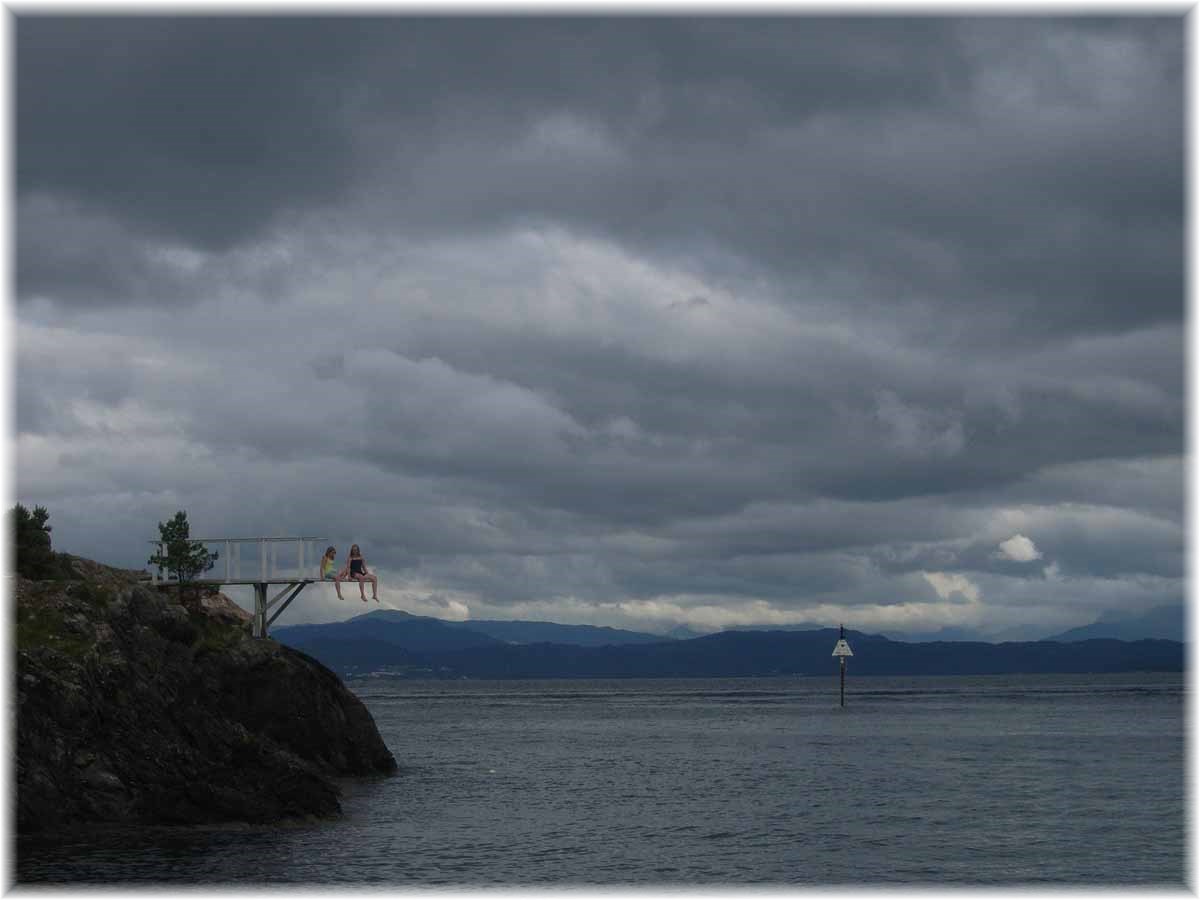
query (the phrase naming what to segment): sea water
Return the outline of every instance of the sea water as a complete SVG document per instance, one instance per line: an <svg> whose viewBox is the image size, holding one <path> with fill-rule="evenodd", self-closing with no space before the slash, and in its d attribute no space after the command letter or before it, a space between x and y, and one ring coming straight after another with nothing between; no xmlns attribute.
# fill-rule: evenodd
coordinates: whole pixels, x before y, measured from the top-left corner
<svg viewBox="0 0 1200 900"><path fill-rule="evenodd" d="M850 676L843 709L834 677L707 680L416 681L385 677L352 679L347 683L367 705L401 767L398 775L345 782L340 821L286 828L98 829L86 836L21 838L17 845L17 882L194 884L246 886L292 883L395 886L944 885L1183 885L1185 880L1184 678L1178 674L887 678Z"/></svg>

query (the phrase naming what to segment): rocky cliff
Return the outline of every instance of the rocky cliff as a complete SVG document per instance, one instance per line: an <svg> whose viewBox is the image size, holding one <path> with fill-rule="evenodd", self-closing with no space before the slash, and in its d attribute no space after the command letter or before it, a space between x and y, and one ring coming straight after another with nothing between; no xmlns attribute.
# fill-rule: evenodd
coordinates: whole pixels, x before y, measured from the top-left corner
<svg viewBox="0 0 1200 900"><path fill-rule="evenodd" d="M65 558L72 580L31 581L16 576L16 819L18 832L89 822L206 823L237 821L260 823L340 813L336 777L393 772L397 766L363 704L325 666L289 647L249 637L248 614L221 594L181 596L178 588L158 589L138 583L138 573L114 569L76 557Z"/></svg>

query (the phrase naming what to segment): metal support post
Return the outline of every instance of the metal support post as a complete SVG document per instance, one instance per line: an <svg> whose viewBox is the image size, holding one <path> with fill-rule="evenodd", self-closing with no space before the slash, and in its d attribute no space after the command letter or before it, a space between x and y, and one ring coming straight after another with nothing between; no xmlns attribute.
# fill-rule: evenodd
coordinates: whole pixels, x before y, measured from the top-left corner
<svg viewBox="0 0 1200 900"><path fill-rule="evenodd" d="M291 593L282 603L266 622L266 626L270 626L286 609L290 603L294 600L307 584L309 582L302 582L295 586ZM264 637L266 635L264 628ZM285 591L289 589L285 588Z"/></svg>
<svg viewBox="0 0 1200 900"><path fill-rule="evenodd" d="M266 582L258 582L254 584L255 598L255 611L253 621L253 629L252 633L255 638L261 638L266 636L266 615L267 601L266 596L267 586Z"/></svg>

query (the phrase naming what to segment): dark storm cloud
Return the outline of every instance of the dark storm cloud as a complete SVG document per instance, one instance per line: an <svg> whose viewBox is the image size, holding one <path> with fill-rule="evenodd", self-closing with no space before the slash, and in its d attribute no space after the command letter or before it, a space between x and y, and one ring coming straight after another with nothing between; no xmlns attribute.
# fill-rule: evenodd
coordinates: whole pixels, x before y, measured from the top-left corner
<svg viewBox="0 0 1200 900"><path fill-rule="evenodd" d="M1027 476L1010 486L1009 495L1017 502L1036 503L1048 497L1062 503L1089 504L1119 508L1138 509L1161 520L1181 525L1183 521L1182 479L1185 463L1182 457L1165 456L1157 458L1135 458L1120 460L1087 461L1042 469Z"/></svg>
<svg viewBox="0 0 1200 900"><path fill-rule="evenodd" d="M17 28L17 166L19 191L65 197L138 232L169 236L204 249L226 249L307 210L331 210L353 198L389 229L478 228L540 218L598 230L623 241L679 254L716 244L786 279L800 271L823 273L841 286L830 299L900 316L936 310L961 343L982 340L964 322L986 323L992 338L1082 326L1102 330L1177 318L1182 309L1182 32L1175 21L935 19L622 20L324 19L71 19L20 17ZM23 289L43 283L50 263L41 243L20 243L18 274ZM115 255L125 281L138 276L140 260Z"/></svg>
<svg viewBox="0 0 1200 900"><path fill-rule="evenodd" d="M349 181L353 159L348 114L354 109L354 83L342 84L336 76L356 48L346 45L340 28L326 29L319 22L299 20L21 16L16 23L16 81L17 179L19 190L65 195L140 230L166 234L220 250L244 239L286 210L333 200Z"/></svg>
<svg viewBox="0 0 1200 900"><path fill-rule="evenodd" d="M1177 333L1162 331L1089 352L1068 349L1049 359L1021 356L1005 366L965 367L948 357L939 366L818 345L793 347L804 367L792 368L782 347L747 373L732 365L712 366L702 353L689 362L654 360L599 346L560 341L550 345L526 338L509 343L492 334L486 348L462 339L443 363L400 361L390 374L374 371L368 384L373 434L368 453L386 467L502 483L516 496L614 521L665 519L681 514L723 514L761 496L802 502L825 496L854 500L880 500L998 488L1042 468L1074 461L1174 454L1182 442L1182 343ZM537 392L506 389L487 397L488 380L461 379L460 388L425 392L424 376L456 365L480 367L511 385L537 385ZM663 435L607 435L602 425L624 416ZM447 400L456 391L491 411L484 419ZM987 389L998 384L1010 392L1003 404L991 401ZM363 374L349 372L347 385L362 381ZM953 369L958 380L948 383L943 374Z"/></svg>
<svg viewBox="0 0 1200 900"><path fill-rule="evenodd" d="M315 19L75 18L23 16L17 20L17 166L20 189L67 193L133 222L219 249L245 238L290 210L333 202L351 185L360 164L378 164L396 149L402 159L437 151L439 138L477 139L488 147L490 129L505 138L535 114L568 108L631 125L648 87L657 94L654 128L687 138L714 137L754 126L764 115L793 119L829 109L926 102L947 91L958 61L927 53L929 46L951 47L946 25L934 22L905 23L810 21L800 26L719 22L544 20ZM846 50L859 59L847 67Z"/></svg>
<svg viewBox="0 0 1200 900"><path fill-rule="evenodd" d="M678 621L699 603L710 625L835 606L960 623L971 615L1073 626L1093 607L1177 597L1182 576L1183 312L1182 20L1143 18L358 19L21 18L16 27L18 372L16 406L22 489L122 523L161 520L183 505L219 529L267 533L281 526L363 542L415 602L570 610ZM62 534L112 548L103 526L64 523Z"/></svg>

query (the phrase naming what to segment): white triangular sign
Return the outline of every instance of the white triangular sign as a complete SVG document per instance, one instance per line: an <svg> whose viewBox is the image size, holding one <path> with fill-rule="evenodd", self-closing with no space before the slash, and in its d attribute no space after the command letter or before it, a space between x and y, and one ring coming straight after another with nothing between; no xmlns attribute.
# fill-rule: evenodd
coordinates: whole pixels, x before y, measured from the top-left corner
<svg viewBox="0 0 1200 900"><path fill-rule="evenodd" d="M834 656L852 656L853 653L845 639L839 639L831 655Z"/></svg>

